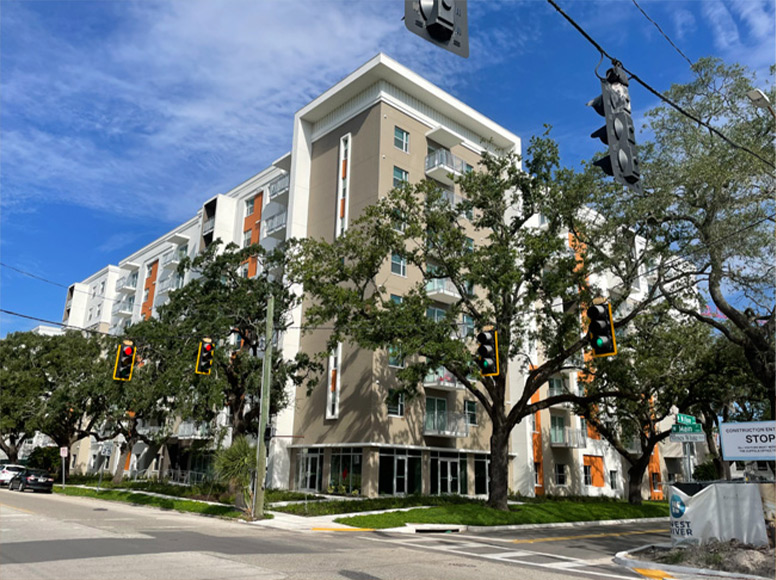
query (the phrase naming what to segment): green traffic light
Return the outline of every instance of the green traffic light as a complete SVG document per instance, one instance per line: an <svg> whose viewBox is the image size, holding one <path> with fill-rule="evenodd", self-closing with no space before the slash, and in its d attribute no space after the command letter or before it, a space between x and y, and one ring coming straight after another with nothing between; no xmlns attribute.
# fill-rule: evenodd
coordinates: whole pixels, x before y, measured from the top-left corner
<svg viewBox="0 0 776 580"><path fill-rule="evenodd" d="M596 340L596 346L601 347L603 346L604 342L603 338L599 337Z"/></svg>

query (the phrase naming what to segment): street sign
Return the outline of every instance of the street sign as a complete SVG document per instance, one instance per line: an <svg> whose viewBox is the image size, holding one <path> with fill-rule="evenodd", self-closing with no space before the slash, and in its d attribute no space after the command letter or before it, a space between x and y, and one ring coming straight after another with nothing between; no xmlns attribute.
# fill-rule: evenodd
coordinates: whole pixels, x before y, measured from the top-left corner
<svg viewBox="0 0 776 580"><path fill-rule="evenodd" d="M64 446L60 447L60 455L62 458L66 458L68 455L68 447Z"/></svg>
<svg viewBox="0 0 776 580"><path fill-rule="evenodd" d="M683 432L676 432L672 431L669 437L670 441L675 442L689 443L692 442L705 442L705 434L703 433L689 432L691 433Z"/></svg>
<svg viewBox="0 0 776 580"><path fill-rule="evenodd" d="M101 450L100 455L103 456L111 456L113 451L113 443L111 442L105 442L102 447Z"/></svg>
<svg viewBox="0 0 776 580"><path fill-rule="evenodd" d="M691 425L696 424L696 417L679 413L676 417L676 423L686 425Z"/></svg>
<svg viewBox="0 0 776 580"><path fill-rule="evenodd" d="M702 433L702 427L700 424L696 424L682 425L676 424L672 426L671 433Z"/></svg>

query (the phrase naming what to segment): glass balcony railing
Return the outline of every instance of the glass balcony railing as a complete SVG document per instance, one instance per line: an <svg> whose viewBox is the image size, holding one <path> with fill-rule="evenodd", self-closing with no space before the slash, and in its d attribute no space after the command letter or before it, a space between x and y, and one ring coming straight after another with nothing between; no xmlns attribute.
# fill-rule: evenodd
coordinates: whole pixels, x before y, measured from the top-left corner
<svg viewBox="0 0 776 580"><path fill-rule="evenodd" d="M452 389L463 389L464 387L446 368L440 367L428 373L424 379L423 384L425 388Z"/></svg>
<svg viewBox="0 0 776 580"><path fill-rule="evenodd" d="M136 288L138 279L137 276L123 276L117 281L116 288L116 292L134 292Z"/></svg>
<svg viewBox="0 0 776 580"><path fill-rule="evenodd" d="M424 435L448 437L464 437L468 436L468 425L465 414L445 411L431 411L425 413L424 428Z"/></svg>
<svg viewBox="0 0 776 580"><path fill-rule="evenodd" d="M456 287L449 278L434 278L426 282L426 292L428 296L434 300L446 303L453 303L459 300L461 296Z"/></svg>
<svg viewBox="0 0 776 580"><path fill-rule="evenodd" d="M214 230L215 224L215 217L204 219L202 231L203 235L210 233Z"/></svg>
<svg viewBox="0 0 776 580"><path fill-rule="evenodd" d="M452 184L452 180L448 176L448 174L463 175L465 170L465 162L461 159L452 154L449 150L443 149L439 149L426 156L425 162L425 171L427 175L444 183Z"/></svg>
<svg viewBox="0 0 776 580"><path fill-rule="evenodd" d="M286 221L286 212L282 212L264 220L264 228L265 236L271 235L276 233L285 231Z"/></svg>
<svg viewBox="0 0 776 580"><path fill-rule="evenodd" d="M116 316L120 316L125 317L132 316L134 308L134 303L127 301L120 301L115 303L112 309L112 314Z"/></svg>
<svg viewBox="0 0 776 580"><path fill-rule="evenodd" d="M288 174L279 177L270 182L267 188L269 195L269 199L272 200L277 198L283 195L288 192L290 179Z"/></svg>
<svg viewBox="0 0 776 580"><path fill-rule="evenodd" d="M586 431L585 430L568 428L560 429L555 428L550 430L550 444L554 447L580 448L585 447L587 443Z"/></svg>

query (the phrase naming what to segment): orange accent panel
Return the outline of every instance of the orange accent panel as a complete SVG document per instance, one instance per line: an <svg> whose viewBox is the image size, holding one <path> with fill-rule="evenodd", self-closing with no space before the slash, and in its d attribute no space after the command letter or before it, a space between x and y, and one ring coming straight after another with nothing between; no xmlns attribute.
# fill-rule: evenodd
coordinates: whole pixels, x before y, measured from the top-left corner
<svg viewBox="0 0 776 580"><path fill-rule="evenodd" d="M541 429L541 415L539 411L535 413L536 432L532 433L532 438L533 460L539 466L538 471L538 480L543 483L544 482L543 455ZM535 495L540 496L545 494L545 489L543 485L539 486L535 485ZM530 402L534 403L539 401L539 392L537 391L531 398Z"/></svg>
<svg viewBox="0 0 776 580"><path fill-rule="evenodd" d="M600 440L601 438L600 434L597 431L590 423L587 423L587 437L590 439L596 440Z"/></svg>
<svg viewBox="0 0 776 580"><path fill-rule="evenodd" d="M330 390L332 393L336 391L336 388L337 370L335 369L331 371L331 381Z"/></svg>
<svg viewBox="0 0 776 580"><path fill-rule="evenodd" d="M148 299L144 301L141 307L141 314L145 319L149 319L152 315L155 292L155 282L157 277L159 262L157 259L151 266L151 273L144 283L144 290L148 289Z"/></svg>
<svg viewBox="0 0 776 580"><path fill-rule="evenodd" d="M342 179L345 179L347 176L347 161L346 159L342 161L342 176L341 174Z"/></svg>
<svg viewBox="0 0 776 580"><path fill-rule="evenodd" d="M340 202L340 218L344 218L345 214L345 205L346 201L343 197Z"/></svg>
<svg viewBox="0 0 776 580"><path fill-rule="evenodd" d="M597 456L591 456L585 455L583 458L583 465L591 467L592 485L594 487L604 487L603 457Z"/></svg>
<svg viewBox="0 0 776 580"><path fill-rule="evenodd" d="M244 218L243 231L251 230L251 236L250 240L252 244L260 242L260 232L263 203L263 191L254 196L254 210L252 214ZM251 277L256 276L258 260L252 257L247 260L248 266L248 275Z"/></svg>
<svg viewBox="0 0 776 580"><path fill-rule="evenodd" d="M660 456L658 447L655 446L649 461L648 468L649 479L650 499L655 500L663 500L664 496L662 486L659 491L654 491L652 483L652 474L656 473L658 477L658 482L662 481L660 465Z"/></svg>
<svg viewBox="0 0 776 580"><path fill-rule="evenodd" d="M129 470L130 468L131 454L131 450L127 455L125 462L124 469L125 470Z"/></svg>

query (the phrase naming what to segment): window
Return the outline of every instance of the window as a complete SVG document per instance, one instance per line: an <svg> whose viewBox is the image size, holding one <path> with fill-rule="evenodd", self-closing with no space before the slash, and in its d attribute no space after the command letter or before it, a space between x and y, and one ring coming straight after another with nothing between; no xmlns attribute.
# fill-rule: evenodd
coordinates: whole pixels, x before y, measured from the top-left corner
<svg viewBox="0 0 776 580"><path fill-rule="evenodd" d="M540 477L541 473L541 463L537 462L533 462L534 472L534 478L535 486L542 486L543 484Z"/></svg>
<svg viewBox="0 0 776 580"><path fill-rule="evenodd" d="M96 308L96 318L98 318L98 320L101 316L101 304L98 304Z"/></svg>
<svg viewBox="0 0 776 580"><path fill-rule="evenodd" d="M391 259L391 273L406 277L406 259L397 253L393 253Z"/></svg>
<svg viewBox="0 0 776 580"><path fill-rule="evenodd" d="M568 380L565 378L549 378L549 396L556 396L568 393Z"/></svg>
<svg viewBox="0 0 776 580"><path fill-rule="evenodd" d="M240 277L243 278L248 278L249 276L249 269L247 265L240 267Z"/></svg>
<svg viewBox="0 0 776 580"><path fill-rule="evenodd" d="M91 308L89 308L88 312L88 316L87 320L91 320L93 317L93 309Z"/></svg>
<svg viewBox="0 0 776 580"><path fill-rule="evenodd" d="M96 285L92 287L92 297L95 297L97 293L97 287Z"/></svg>
<svg viewBox="0 0 776 580"><path fill-rule="evenodd" d="M393 229L399 232L404 232L406 228L406 222L404 214L398 209L394 208L392 212L393 216L392 225Z"/></svg>
<svg viewBox="0 0 776 580"><path fill-rule="evenodd" d="M330 485L335 492L344 492L350 494L360 492L361 488L362 460L362 448L343 448L332 450L331 456Z"/></svg>
<svg viewBox="0 0 776 580"><path fill-rule="evenodd" d="M440 322L444 321L447 312L443 309L438 307L428 307L426 315L431 320L435 322Z"/></svg>
<svg viewBox="0 0 776 580"><path fill-rule="evenodd" d="M651 475L651 481L652 491L655 492L661 492L660 481L660 474L656 472L652 472Z"/></svg>
<svg viewBox="0 0 776 580"><path fill-rule="evenodd" d="M104 295L105 291L105 286L106 282L104 280L100 282L100 289L99 291L100 295Z"/></svg>
<svg viewBox="0 0 776 580"><path fill-rule="evenodd" d="M615 490L618 489L618 474L617 470L610 470L609 473L609 481L611 489Z"/></svg>
<svg viewBox="0 0 776 580"><path fill-rule="evenodd" d="M342 345L340 342L329 357L329 387L327 391L327 401L325 419L338 419L341 381L340 365L342 358Z"/></svg>
<svg viewBox="0 0 776 580"><path fill-rule="evenodd" d="M394 133L394 146L406 153L409 153L409 133L405 131L397 126Z"/></svg>
<svg viewBox="0 0 776 580"><path fill-rule="evenodd" d="M468 425L477 425L477 401L464 401L464 408L466 417L466 421Z"/></svg>
<svg viewBox="0 0 776 580"><path fill-rule="evenodd" d="M243 238L243 246L244 248L250 246L251 244L252 230L246 230L248 231L244 231Z"/></svg>
<svg viewBox="0 0 776 580"><path fill-rule="evenodd" d="M400 187L404 183L408 181L408 172L398 167L394 166L393 171L393 187L395 188Z"/></svg>
<svg viewBox="0 0 776 580"><path fill-rule="evenodd" d="M585 486L591 486L592 484L592 469L590 465L584 465L583 467L584 483Z"/></svg>
<svg viewBox="0 0 776 580"><path fill-rule="evenodd" d="M387 400L387 411L389 416L404 417L404 393L398 391L390 388Z"/></svg>
<svg viewBox="0 0 776 580"><path fill-rule="evenodd" d="M551 422L550 439L551 443L565 443L565 419L563 415L550 415Z"/></svg>
<svg viewBox="0 0 776 580"><path fill-rule="evenodd" d="M473 319L470 315L462 314L461 332L462 338L473 337L475 334L475 328Z"/></svg>
<svg viewBox="0 0 776 580"><path fill-rule="evenodd" d="M335 237L339 237L347 230L349 209L348 207L350 166L349 161L351 142L351 137L349 133L340 139L339 158L339 162L340 172L338 176L338 182L335 224Z"/></svg>
<svg viewBox="0 0 776 580"><path fill-rule="evenodd" d="M487 494L490 487L489 476L489 465L490 461L489 457L476 455L474 461L475 487L475 495L482 495Z"/></svg>
<svg viewBox="0 0 776 580"><path fill-rule="evenodd" d="M560 463L555 463L555 484L561 486L567 485L566 468L566 464Z"/></svg>
<svg viewBox="0 0 776 580"><path fill-rule="evenodd" d="M146 288L144 289L143 302L147 302L149 298L150 294L150 288Z"/></svg>
<svg viewBox="0 0 776 580"><path fill-rule="evenodd" d="M530 421L531 431L534 433L538 432L537 429L537 421L536 417L537 413L532 413L530 416Z"/></svg>
<svg viewBox="0 0 776 580"><path fill-rule="evenodd" d="M464 163L464 173L469 173L473 171L474 170L473 166L465 162Z"/></svg>
<svg viewBox="0 0 776 580"><path fill-rule="evenodd" d="M390 297L391 302L397 304L401 304L403 299L402 297L397 295L391 294Z"/></svg>
<svg viewBox="0 0 776 580"><path fill-rule="evenodd" d="M146 265L146 273L145 278L147 279L151 277L153 273L153 264L150 264Z"/></svg>
<svg viewBox="0 0 776 580"><path fill-rule="evenodd" d="M184 244L177 247L176 252L177 257L178 259L182 259L186 257L187 256L188 246Z"/></svg>
<svg viewBox="0 0 776 580"><path fill-rule="evenodd" d="M253 197L245 201L245 215L246 217L252 215L254 211L254 206L255 198Z"/></svg>
<svg viewBox="0 0 776 580"><path fill-rule="evenodd" d="M388 363L389 367L400 368L404 368L405 364L403 355L401 351L398 347L392 346L388 348Z"/></svg>

